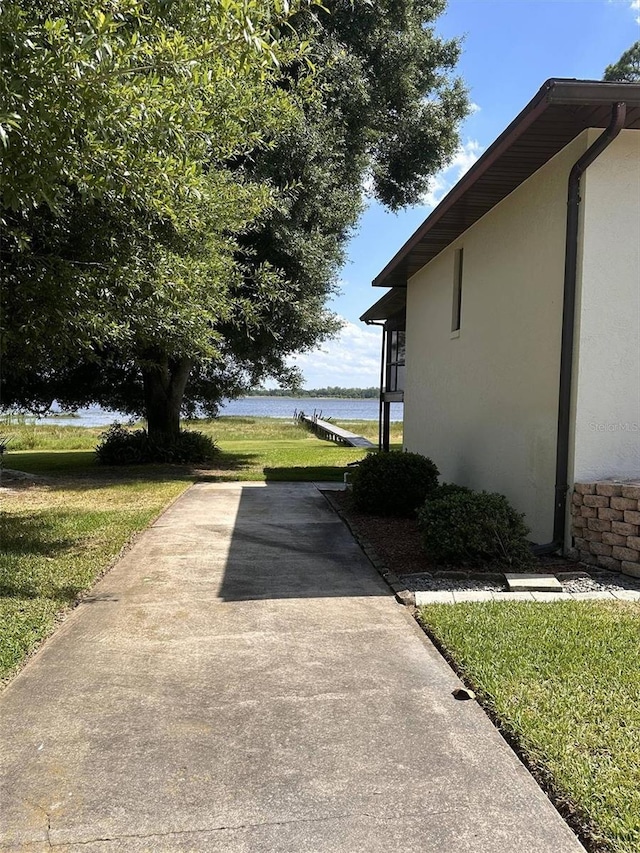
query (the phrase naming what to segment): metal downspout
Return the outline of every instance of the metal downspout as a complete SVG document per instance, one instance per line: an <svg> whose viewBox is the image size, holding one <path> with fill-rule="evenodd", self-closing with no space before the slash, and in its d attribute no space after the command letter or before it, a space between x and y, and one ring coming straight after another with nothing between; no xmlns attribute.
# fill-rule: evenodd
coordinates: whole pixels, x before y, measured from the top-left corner
<svg viewBox="0 0 640 853"><path fill-rule="evenodd" d="M624 126L626 115L626 103L619 102L612 105L611 119L607 128L576 162L571 169L568 184L563 310L557 436L556 474L553 540L548 546L542 545L535 549L539 552L555 550L564 546L568 484L570 424L577 277L580 195L580 180L586 170L617 136Z"/></svg>

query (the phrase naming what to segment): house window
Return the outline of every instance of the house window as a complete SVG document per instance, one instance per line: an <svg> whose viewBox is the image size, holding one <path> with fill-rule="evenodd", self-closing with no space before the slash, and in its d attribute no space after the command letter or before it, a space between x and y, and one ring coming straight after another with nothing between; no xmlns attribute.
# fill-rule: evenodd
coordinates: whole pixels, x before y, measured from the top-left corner
<svg viewBox="0 0 640 853"><path fill-rule="evenodd" d="M452 325L451 329L452 333L460 330L461 324L462 292L463 262L463 249L461 248L455 251L454 268L454 280L453 295L452 318Z"/></svg>

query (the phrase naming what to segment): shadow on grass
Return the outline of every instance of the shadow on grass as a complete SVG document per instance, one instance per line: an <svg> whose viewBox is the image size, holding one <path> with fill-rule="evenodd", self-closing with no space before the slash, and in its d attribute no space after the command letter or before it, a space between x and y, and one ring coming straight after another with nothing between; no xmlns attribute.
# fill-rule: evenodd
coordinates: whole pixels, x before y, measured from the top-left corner
<svg viewBox="0 0 640 853"><path fill-rule="evenodd" d="M34 480L24 480L10 481L7 477L2 482L14 488L27 488L34 485L44 484L49 488L69 488L70 481L85 489L100 488L111 483L184 481L209 480L228 480L231 473L257 467L259 458L258 454L220 452L209 465L146 464L142 465L105 465L98 462L92 450L78 451L45 451L15 452L7 456L3 467L35 475ZM39 477L45 478L41 483Z"/></svg>
<svg viewBox="0 0 640 853"><path fill-rule="evenodd" d="M59 586L54 582L37 584L25 579L21 583L18 578L5 579L0 572L0 598L7 599L14 599L20 601L34 601L44 599L56 603L56 608L62 607L76 600L86 587L86 583L66 584Z"/></svg>
<svg viewBox="0 0 640 853"><path fill-rule="evenodd" d="M51 515L42 512L24 515L8 514L3 518L0 527L0 596L7 598L32 599L44 597L53 600L65 602L74 600L87 584L86 573L75 568L77 548L94 524L96 513L89 516L81 510L57 510Z"/></svg>
<svg viewBox="0 0 640 853"><path fill-rule="evenodd" d="M19 451L8 453L4 458L3 467L31 474L46 476L51 474L66 473L71 474L82 473L86 470L98 468L93 450L67 451L58 451L40 450L38 451ZM19 481L10 485L15 486L21 485ZM7 479L3 478L6 485Z"/></svg>
<svg viewBox="0 0 640 853"><path fill-rule="evenodd" d="M51 557L72 547L74 540L67 538L59 539L59 526L58 522L38 514L23 516L4 516L0 522L0 557L4 555L34 555Z"/></svg>
<svg viewBox="0 0 640 853"><path fill-rule="evenodd" d="M6 457L5 467L45 478L41 484L53 489L67 488L71 485L85 489L101 488L113 483L184 481L188 482L203 481L234 481L241 472L255 471L255 479L260 479L261 471L267 481L311 482L316 481L342 481L344 472L351 469L346 465L261 467L261 453L237 452L221 450L209 465L182 465L160 464L110 466L98 463L92 450L64 451L48 451L13 452ZM12 488L27 488L40 482L36 480L11 482Z"/></svg>
<svg viewBox="0 0 640 853"><path fill-rule="evenodd" d="M263 469L267 482L288 482L342 482L345 471L349 470L346 466L342 467L330 466L293 466L291 467L266 467Z"/></svg>

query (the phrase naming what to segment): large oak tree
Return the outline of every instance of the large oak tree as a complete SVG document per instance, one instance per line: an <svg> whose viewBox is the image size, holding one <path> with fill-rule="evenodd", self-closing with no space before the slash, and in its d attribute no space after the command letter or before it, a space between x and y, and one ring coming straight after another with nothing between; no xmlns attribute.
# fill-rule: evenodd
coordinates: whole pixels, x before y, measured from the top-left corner
<svg viewBox="0 0 640 853"><path fill-rule="evenodd" d="M290 380L286 356L312 346L337 327L325 308L343 258L344 245L363 207L363 185L391 209L415 201L457 146L457 124L467 108L463 87L452 75L459 47L434 35L434 22L445 6L440 0L331 1L322 9L289 9L286 26L276 4L227 0L209 5L181 0L151 3L112 1L107 12L87 0L59 0L54 4L11 2L0 33L6 67L2 139L5 143L2 259L5 266L2 380L4 405L45 406L55 399L68 406L91 402L146 416L151 434L166 441L177 432L180 412L213 411L221 396L236 392L268 374Z"/></svg>
<svg viewBox="0 0 640 853"><path fill-rule="evenodd" d="M2 220L2 405L47 406L53 398L102 402L99 375L104 366L134 365L143 392L137 405L148 416L150 432L167 437L176 432L184 387L192 365L219 357L217 323L231 313L233 278L238 276L234 236L275 201L270 186L225 168L229 159L253 150L294 122L306 82L292 95L273 82L281 78L280 65L301 60L303 48L291 30L281 36L285 16L264 0L220 0L211 4L190 0L52 0L11 0L3 6L0 21L0 142L3 146L0 209ZM97 376L83 387L72 376L79 367Z"/></svg>
<svg viewBox="0 0 640 853"><path fill-rule="evenodd" d="M223 326L229 371L218 371L207 384L200 375L201 389L213 400L225 390L224 379L245 379L245 386L269 374L287 378L286 356L315 345L331 322L324 306L335 289L346 246L367 201L365 194L393 210L419 201L434 174L446 164L458 147L458 127L468 108L466 93L454 70L460 51L459 42L439 38L433 29L446 4L440 0L383 0L375 3L332 0L324 4L326 11L301 11L294 24L310 38L321 98L305 102L300 120L280 135L271 146L243 159L243 167L254 180L266 181L280 190L281 205L274 207L241 237L245 275L240 294L262 308L263 322L250 334L243 327L241 316ZM286 287L285 298L273 303L261 299L251 272L264 261L282 272ZM295 78L296 65L288 73Z"/></svg>

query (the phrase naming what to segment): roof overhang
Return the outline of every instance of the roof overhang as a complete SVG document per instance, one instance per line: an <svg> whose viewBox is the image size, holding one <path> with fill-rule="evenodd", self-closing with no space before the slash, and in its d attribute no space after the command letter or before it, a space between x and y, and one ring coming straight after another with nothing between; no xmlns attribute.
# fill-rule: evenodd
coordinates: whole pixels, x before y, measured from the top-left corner
<svg viewBox="0 0 640 853"><path fill-rule="evenodd" d="M549 79L531 101L446 196L374 280L373 286L404 288L408 279L425 265L587 128L607 127L610 119L612 105L619 102L627 103L625 129L640 129L640 84L556 79ZM363 315L363 320L384 301L384 297Z"/></svg>
<svg viewBox="0 0 640 853"><path fill-rule="evenodd" d="M406 292L405 288L393 288L385 294L360 317L360 320L369 324L379 322L383 322L401 313L406 310Z"/></svg>

